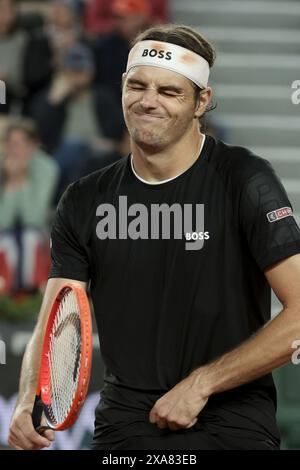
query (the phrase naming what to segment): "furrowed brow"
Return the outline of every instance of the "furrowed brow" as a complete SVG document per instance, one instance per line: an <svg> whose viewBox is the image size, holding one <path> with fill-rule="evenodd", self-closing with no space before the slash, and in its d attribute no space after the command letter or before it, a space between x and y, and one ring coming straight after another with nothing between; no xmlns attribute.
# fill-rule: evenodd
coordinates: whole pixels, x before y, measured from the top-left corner
<svg viewBox="0 0 300 470"><path fill-rule="evenodd" d="M183 89L177 86L173 85L160 85L162 86L158 86L159 93L160 92L173 92L178 94L182 94L183 93ZM127 84L128 85L135 85L142 86L146 88L147 87L147 83L139 79L129 78L128 77Z"/></svg>
<svg viewBox="0 0 300 470"><path fill-rule="evenodd" d="M174 85L167 85L163 86L159 86L159 91L168 92L173 92L178 94L182 94L183 93L183 89Z"/></svg>
<svg viewBox="0 0 300 470"><path fill-rule="evenodd" d="M138 85L146 87L146 83L141 80L130 78L128 78L127 81L127 85Z"/></svg>

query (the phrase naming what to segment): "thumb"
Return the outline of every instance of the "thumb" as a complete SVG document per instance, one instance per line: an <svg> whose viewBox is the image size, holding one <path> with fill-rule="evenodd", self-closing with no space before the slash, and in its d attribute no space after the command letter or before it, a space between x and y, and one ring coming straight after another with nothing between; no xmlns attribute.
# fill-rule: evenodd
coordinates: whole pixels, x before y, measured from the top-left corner
<svg viewBox="0 0 300 470"><path fill-rule="evenodd" d="M186 428L188 429L195 425L198 419L197 417L195 418L191 421L191 422Z"/></svg>
<svg viewBox="0 0 300 470"><path fill-rule="evenodd" d="M56 440L55 439L55 432L53 430L49 429L47 430L46 430L41 434L49 440L52 441Z"/></svg>

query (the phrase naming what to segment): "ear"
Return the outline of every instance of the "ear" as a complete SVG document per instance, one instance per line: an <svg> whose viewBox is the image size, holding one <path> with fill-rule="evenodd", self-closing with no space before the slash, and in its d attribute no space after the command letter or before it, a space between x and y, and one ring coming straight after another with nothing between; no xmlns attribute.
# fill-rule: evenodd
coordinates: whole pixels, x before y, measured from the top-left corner
<svg viewBox="0 0 300 470"><path fill-rule="evenodd" d="M125 71L122 75L122 90L127 76L126 72Z"/></svg>
<svg viewBox="0 0 300 470"><path fill-rule="evenodd" d="M211 101L212 97L212 89L211 87L207 87L202 91L201 91L198 99L195 112L194 117L198 119L203 115L208 106Z"/></svg>

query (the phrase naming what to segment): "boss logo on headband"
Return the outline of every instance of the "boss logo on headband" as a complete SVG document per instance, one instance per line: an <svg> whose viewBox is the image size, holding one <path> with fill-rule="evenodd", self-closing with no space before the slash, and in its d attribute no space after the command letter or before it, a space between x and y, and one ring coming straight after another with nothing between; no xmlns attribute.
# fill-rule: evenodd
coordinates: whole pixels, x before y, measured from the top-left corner
<svg viewBox="0 0 300 470"><path fill-rule="evenodd" d="M166 52L162 50L150 49L152 50L146 49L144 49L142 55L142 57L150 56L151 57L156 57L156 56L161 59L170 60L171 60L172 56L172 52L168 51L169 52Z"/></svg>

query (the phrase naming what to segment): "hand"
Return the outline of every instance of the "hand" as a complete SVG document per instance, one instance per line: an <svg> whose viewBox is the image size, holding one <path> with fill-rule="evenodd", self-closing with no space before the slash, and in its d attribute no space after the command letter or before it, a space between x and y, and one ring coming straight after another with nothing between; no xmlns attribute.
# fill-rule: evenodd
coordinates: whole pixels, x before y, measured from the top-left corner
<svg viewBox="0 0 300 470"><path fill-rule="evenodd" d="M58 104L60 103L72 93L72 84L71 82L65 74L59 74L54 80L51 86L49 94L49 99L50 103L54 104Z"/></svg>
<svg viewBox="0 0 300 470"><path fill-rule="evenodd" d="M162 429L168 427L172 430L175 431L181 428L191 428L197 421L197 416L207 403L209 397L202 393L200 389L198 376L191 374L179 383L157 401L151 410L149 415L150 423L159 425L157 426Z"/></svg>
<svg viewBox="0 0 300 470"><path fill-rule="evenodd" d="M36 432L33 426L31 415L31 411L32 407L30 408L17 406L17 407L14 413L10 427L8 442L10 446L17 450L37 450L41 449L45 447L49 447L54 440L54 431L50 430L46 430L42 435Z"/></svg>

